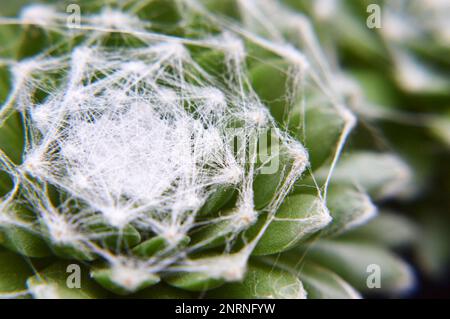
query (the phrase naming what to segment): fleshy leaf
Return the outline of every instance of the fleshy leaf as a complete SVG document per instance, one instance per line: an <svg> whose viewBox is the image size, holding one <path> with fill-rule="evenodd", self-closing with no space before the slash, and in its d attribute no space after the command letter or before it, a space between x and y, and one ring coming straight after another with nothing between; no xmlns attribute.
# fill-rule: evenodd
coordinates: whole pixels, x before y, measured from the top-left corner
<svg viewBox="0 0 450 319"><path fill-rule="evenodd" d="M89 271L84 267L78 264L74 264L80 267L80 288L70 285L75 283L75 279L72 284L70 275L71 276L79 275L68 266L73 265L68 262L58 262L40 271L37 275L28 278L27 285L34 298L41 299L99 299L107 297L107 293L92 281L89 277Z"/></svg>
<svg viewBox="0 0 450 319"><path fill-rule="evenodd" d="M157 0L153 1L149 1L142 3L138 3L135 8L131 8L137 11L141 19L148 20L152 21L153 27L158 29L169 26L173 26L180 18L180 13L176 4L176 3L164 1L165 0Z"/></svg>
<svg viewBox="0 0 450 319"><path fill-rule="evenodd" d="M209 274L200 272L186 273L183 272L171 275L164 279L169 285L177 288L189 291L204 291L216 288L224 284L224 280L220 278L212 278Z"/></svg>
<svg viewBox="0 0 450 319"><path fill-rule="evenodd" d="M91 271L91 276L104 288L118 295L127 295L156 284L160 282L159 276L153 274L141 273L135 273L130 269L125 268L121 269L107 268L98 268Z"/></svg>
<svg viewBox="0 0 450 319"><path fill-rule="evenodd" d="M301 265L301 271L299 272L299 276L307 292L309 299L357 299L361 298L360 294L350 285L331 270L322 267L311 263L307 262Z"/></svg>
<svg viewBox="0 0 450 319"><path fill-rule="evenodd" d="M263 63L261 63L253 67L250 71L250 76L253 87L263 101L268 107L272 116L281 124L289 106L286 100L286 87L288 80L288 69L289 65L284 61L280 60L273 60Z"/></svg>
<svg viewBox="0 0 450 319"><path fill-rule="evenodd" d="M301 281L296 275L278 266L271 259L269 263L253 260L249 265L245 278L241 283L235 283L227 284L216 290L210 292L209 297L217 298L246 299L262 298L283 299L303 299L307 297Z"/></svg>
<svg viewBox="0 0 450 319"><path fill-rule="evenodd" d="M419 233L418 225L414 224L412 221L398 213L383 211L375 218L365 225L352 230L344 235L346 238L354 240L379 243L389 247L398 247L413 243L417 241Z"/></svg>
<svg viewBox="0 0 450 319"><path fill-rule="evenodd" d="M274 195L276 194L277 190L283 181L285 177L286 171L281 168L285 165L289 165L289 160L283 153L273 154L268 152L266 153L271 157L263 167L268 168L278 166L278 168L273 172L261 174L256 175L253 182L254 198L254 204L256 209L260 209L264 207L273 200Z"/></svg>
<svg viewBox="0 0 450 319"><path fill-rule="evenodd" d="M328 188L327 206L333 219L332 223L322 231L321 235L335 235L349 230L366 222L375 216L376 212L376 208L372 203L368 195L358 190L354 187L350 185L341 185L333 184Z"/></svg>
<svg viewBox="0 0 450 319"><path fill-rule="evenodd" d="M50 244L50 246L55 254L59 257L67 259L74 259L82 261L92 261L95 259L95 255L85 247L72 245L66 245Z"/></svg>
<svg viewBox="0 0 450 319"><path fill-rule="evenodd" d="M16 164L20 164L22 159L23 139L23 132L20 115L17 113L13 113L1 126L0 122L0 149Z"/></svg>
<svg viewBox="0 0 450 319"><path fill-rule="evenodd" d="M131 225L125 226L122 230L118 230L107 225L103 224L97 224L90 227L90 231L100 234L102 233L106 235L102 238L102 242L104 245L113 249L125 248L129 248L133 247L138 244L141 240L141 236L139 232Z"/></svg>
<svg viewBox="0 0 450 319"><path fill-rule="evenodd" d="M137 293L129 296L130 298L137 299L189 299L193 298L189 292L169 286L163 283L159 284L151 287L140 291Z"/></svg>
<svg viewBox="0 0 450 319"><path fill-rule="evenodd" d="M450 115L446 114L445 115L437 116L432 118L429 124L430 129L432 133L436 136L444 143L449 147L450 147Z"/></svg>
<svg viewBox="0 0 450 319"><path fill-rule="evenodd" d="M4 250L0 250L0 299L2 296L2 294L9 295L9 294L13 295L15 293L26 290L26 282L27 278L33 274L32 269L23 256L18 255L12 252Z"/></svg>
<svg viewBox="0 0 450 319"><path fill-rule="evenodd" d="M396 292L401 293L411 288L414 283L414 279L412 271L410 267L398 257L394 255L386 249L370 244L341 241L332 241L326 240L314 244L308 249L306 258L334 271L358 290L369 292L371 291L379 293L383 292L390 293ZM376 278L370 275L380 275L379 288L369 288L368 281Z"/></svg>
<svg viewBox="0 0 450 319"><path fill-rule="evenodd" d="M433 216L428 215L421 218L422 220L421 224L423 233L418 243L418 253L419 261L423 268L429 274L435 278L440 278L447 270L446 265L450 265L450 232L449 234L450 221L447 217L443 216L438 219Z"/></svg>
<svg viewBox="0 0 450 319"><path fill-rule="evenodd" d="M235 193L233 188L224 186L221 186L210 196L204 205L200 210L199 214L204 215L216 213L230 201Z"/></svg>
<svg viewBox="0 0 450 319"><path fill-rule="evenodd" d="M136 255L142 257L150 257L166 249L174 248L179 248L184 247L190 242L190 238L186 236L179 241L177 245L170 246L164 238L160 236L158 236L147 240L134 247L132 251Z"/></svg>
<svg viewBox="0 0 450 319"><path fill-rule="evenodd" d="M10 249L11 250L28 257L44 257L52 255L51 251L44 239L35 233L31 231L21 227L10 225L0 226L0 244Z"/></svg>
<svg viewBox="0 0 450 319"><path fill-rule="evenodd" d="M298 137L304 144L308 151L310 158L311 166L313 170L317 169L328 159L334 155L340 137L346 123L344 117L333 107L326 102L320 100L315 103L311 101L308 103L308 107L305 112L305 125L302 129L304 132L304 140L301 132ZM297 114L294 118L301 115Z"/></svg>
<svg viewBox="0 0 450 319"><path fill-rule="evenodd" d="M227 282L231 282L240 281L245 273L248 257L245 251L232 254L214 255L210 256L206 255L195 259L189 260L185 265L181 266L181 271L176 273L169 273L164 279L169 285L190 291L204 291L216 288Z"/></svg>
<svg viewBox="0 0 450 319"><path fill-rule="evenodd" d="M288 196L278 210L274 219L264 233L253 252L254 255L265 255L277 253L291 248L301 240L324 227L332 220L327 209L320 198L314 195L306 194L298 194L296 195ZM264 219L260 219L260 221L254 228L255 231L260 228Z"/></svg>
<svg viewBox="0 0 450 319"><path fill-rule="evenodd" d="M407 186L411 182L412 174L407 164L398 157L391 154L384 153L356 152L342 158L333 174L333 181L343 183L353 183L367 191L373 196L380 198L388 197L401 194L407 190Z"/></svg>
<svg viewBox="0 0 450 319"><path fill-rule="evenodd" d="M308 163L308 154L303 148L294 152L283 145L276 147L267 146L265 147L260 145L258 156L260 163L258 174L254 178L253 184L254 198L254 203L255 209L260 210L265 207L274 200L274 196L278 193L280 189L293 170L300 170L305 168ZM278 143L277 137L271 136L272 142ZM303 167L298 167L299 161L303 161ZM298 155L294 153L298 151Z"/></svg>

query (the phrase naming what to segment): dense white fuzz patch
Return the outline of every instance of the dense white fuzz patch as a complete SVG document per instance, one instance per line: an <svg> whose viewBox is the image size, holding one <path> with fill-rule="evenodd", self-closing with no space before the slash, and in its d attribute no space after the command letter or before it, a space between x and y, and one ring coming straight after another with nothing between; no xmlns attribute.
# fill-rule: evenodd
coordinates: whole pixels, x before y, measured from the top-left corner
<svg viewBox="0 0 450 319"><path fill-rule="evenodd" d="M111 280L117 285L130 291L134 291L148 281L158 281L159 279L153 274L149 272L145 264L138 261L128 260L123 260L123 258L121 262L115 263L111 266Z"/></svg>
<svg viewBox="0 0 450 319"><path fill-rule="evenodd" d="M21 21L25 24L33 24L40 25L44 26L53 22L58 15L57 10L53 7L48 5L38 4L35 4L24 7L20 14Z"/></svg>
<svg viewBox="0 0 450 319"><path fill-rule="evenodd" d="M30 294L36 299L58 299L60 298L59 294L57 290L57 286L53 284L46 283L42 283L40 284L32 285L29 289Z"/></svg>
<svg viewBox="0 0 450 319"><path fill-rule="evenodd" d="M124 12L106 7L101 11L99 15L92 16L90 20L93 25L107 28L120 29L124 29L135 30L140 28L142 24L137 17L128 14Z"/></svg>
<svg viewBox="0 0 450 319"><path fill-rule="evenodd" d="M212 278L219 279L223 279L227 281L238 281L243 279L247 267L248 251L243 250L234 254L218 256L209 258L205 258L193 260L188 260L182 264L178 269L189 272L198 272L206 274Z"/></svg>

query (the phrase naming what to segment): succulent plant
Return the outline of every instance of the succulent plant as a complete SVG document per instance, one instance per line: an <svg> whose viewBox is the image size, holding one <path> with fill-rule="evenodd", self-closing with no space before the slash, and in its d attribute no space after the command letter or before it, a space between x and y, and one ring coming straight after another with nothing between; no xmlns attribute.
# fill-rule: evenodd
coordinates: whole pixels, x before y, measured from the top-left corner
<svg viewBox="0 0 450 319"><path fill-rule="evenodd" d="M390 295L406 291L414 285L413 269L394 252L394 248L414 241L418 225L394 213L376 208L387 199L410 198L418 189L411 186L418 178L410 159L396 149L387 151L367 141L367 132L356 123L368 119L369 104L355 102L354 84L329 56L307 15L278 1L232 0L146 1L78 2L82 11L80 24L69 22L65 8L46 4L24 6L17 17L0 18L0 37L8 44L0 54L0 245L0 296L46 298L105 298L119 296L146 298L224 297L231 298L358 298L371 291ZM68 266L81 266L81 288L68 287ZM380 270L380 281L375 290L368 282L373 266Z"/></svg>
<svg viewBox="0 0 450 319"><path fill-rule="evenodd" d="M449 236L450 220L447 195L449 188L448 180L450 172L445 164L449 157L449 99L450 69L448 31L448 15L450 4L447 0L425 1L418 0L406 1L361 1L323 0L312 3L285 0L290 7L308 13L319 33L321 42L326 43L328 48L335 48L341 65L351 80L352 109L358 116L366 131L370 131L378 147L393 149L406 159L414 172L415 178L413 196L395 205L396 209L402 210L420 226L414 241L416 259L425 273L442 283L442 276L446 276L450 262ZM379 6L381 15L381 28L367 29L366 22L369 14L367 9L370 4ZM367 140L356 144L368 146Z"/></svg>

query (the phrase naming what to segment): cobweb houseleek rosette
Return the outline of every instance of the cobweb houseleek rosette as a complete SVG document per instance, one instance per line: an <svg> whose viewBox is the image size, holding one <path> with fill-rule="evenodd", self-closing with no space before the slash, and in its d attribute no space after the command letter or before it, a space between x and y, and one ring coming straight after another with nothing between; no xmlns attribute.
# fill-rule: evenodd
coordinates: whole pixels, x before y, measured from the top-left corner
<svg viewBox="0 0 450 319"><path fill-rule="evenodd" d="M273 2L235 2L240 18L234 21L224 17L211 2L181 1L170 5L164 2L150 2L146 8L137 4L92 13L83 17L82 25L75 30L68 30L63 19L53 7L34 6L23 9L21 17L9 23L26 24L24 36L32 36L31 29L48 42L47 47L24 53L20 60L5 60L4 66L9 73L9 92L0 111L1 128L15 138L1 138L1 168L6 173L1 213L2 243L10 250L5 255L32 257L33 270L2 288L6 296L30 295L39 298L76 297L102 297L137 293L141 297L157 297L162 290L167 296L182 297L207 291L206 296L285 298L322 297L359 297L359 293L344 280L364 289L361 276L366 259L350 274L333 265L354 262L353 257L338 262L316 247L310 259L304 250L321 236L335 236L362 223L375 215L375 208L366 191L392 196L409 177L409 169L396 156L367 153L350 155L349 161L375 162L374 175L365 175L357 168L349 179L344 164L338 164L344 143L356 120L333 81L334 75L317 43L307 18L297 15ZM391 291L406 289L411 281L410 269L387 250L368 242L367 247L349 246L350 256L364 250L387 269L382 285ZM65 285L65 266L74 262L81 263L98 284L90 283L79 290L72 290ZM154 21L143 16L156 10L170 12L171 33L160 33L165 19ZM269 8L281 16L269 27L258 14ZM61 259L50 263L34 261L51 255ZM340 178L330 180L335 170ZM11 258L12 262L22 264L21 259ZM35 19L44 12L47 19Z"/></svg>

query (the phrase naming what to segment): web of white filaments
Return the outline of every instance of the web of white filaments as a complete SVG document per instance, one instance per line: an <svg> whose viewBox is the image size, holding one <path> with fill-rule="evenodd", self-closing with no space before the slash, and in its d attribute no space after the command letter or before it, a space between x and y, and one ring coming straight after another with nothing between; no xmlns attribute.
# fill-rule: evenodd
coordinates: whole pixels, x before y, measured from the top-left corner
<svg viewBox="0 0 450 319"><path fill-rule="evenodd" d="M9 98L0 110L0 121L4 121L14 109L22 114L26 131L26 141L23 163L17 166L0 150L0 167L11 175L15 186L0 204L0 223L25 227L41 234L55 244L69 246L97 254L110 265L117 283L131 290L158 273L171 271L202 272L214 278L238 281L244 275L248 258L293 184L308 168L308 155L302 144L279 128L263 103L252 89L246 74L246 41L277 55L291 65L291 77L296 85L287 95L304 112L300 91L306 80L315 84L346 121L339 140L329 176L340 153L344 142L355 121L353 116L340 102L339 94L334 93L332 76L306 18L288 11L272 1L239 1L244 25L238 25L211 14L195 1L180 1L185 15L198 15L219 25L223 33L198 39L187 39L153 33L147 28L152 21L140 21L132 12L110 11L82 18L81 26L68 30L63 17L51 6L28 6L18 19L3 19L2 23L32 24L61 33L66 37L83 35L86 40L67 54L52 56L45 54L17 62L8 62L14 83ZM284 176L271 201L263 210L256 210L254 203L253 180L265 164L257 160L251 139L268 130L279 140L280 148L291 164L279 167ZM108 248L101 244L101 239L114 233L125 236L130 225L146 236L159 236L167 242L165 248L153 256L143 259L134 256L127 247ZM199 216L202 208L211 196L223 187L234 189L237 195L235 207L229 213L213 217ZM223 80L206 70L192 58L188 46L223 52L226 69ZM102 38L111 33L132 35L145 44L138 47L109 48L101 46ZM190 232L202 226L228 222L210 237L189 246L179 245ZM188 256L220 237L226 237L228 243L223 253L213 257L193 259ZM16 218L14 200L20 194L37 213L38 220L31 223ZM254 224L262 211L270 216L254 238L245 238L245 230ZM290 30L302 47L302 51L286 40L283 32L275 30ZM56 186L63 194L58 205L51 199L49 185ZM326 185L320 194L324 198L322 228L330 219L325 205ZM243 248L232 252L230 247L241 234L244 238ZM98 232L95 226L101 224L109 225L108 231ZM243 142L235 147L236 127ZM39 100L35 97L43 91L45 98ZM270 12L277 19L264 19Z"/></svg>

